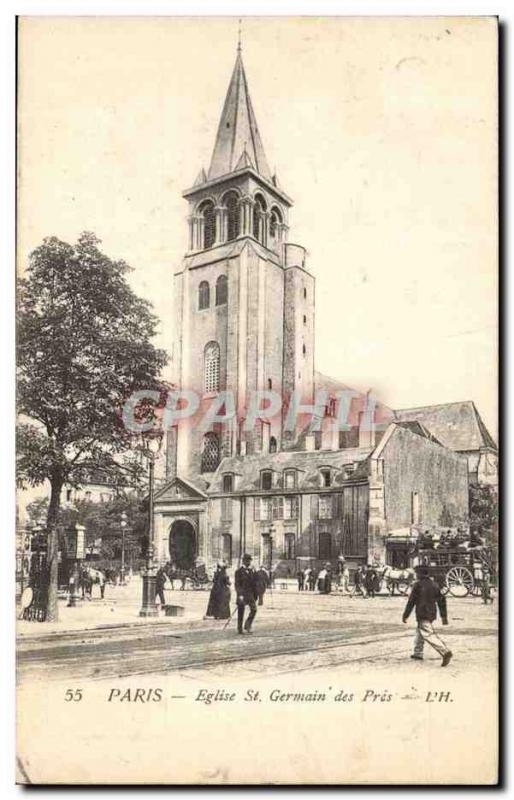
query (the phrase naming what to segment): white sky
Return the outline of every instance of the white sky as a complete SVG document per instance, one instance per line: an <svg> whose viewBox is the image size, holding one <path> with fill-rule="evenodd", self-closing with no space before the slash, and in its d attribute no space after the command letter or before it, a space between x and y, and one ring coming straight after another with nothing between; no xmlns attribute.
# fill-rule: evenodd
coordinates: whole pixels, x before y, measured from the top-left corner
<svg viewBox="0 0 514 800"><path fill-rule="evenodd" d="M252 99L270 167L276 169L282 187L296 201L290 216L290 239L309 250L309 267L317 278L316 365L319 370L358 388L372 388L383 402L397 408L473 398L492 434L496 435L497 306L496 33L494 21L471 19L249 18L243 23L243 56ZM180 194L209 163L219 117L235 57L238 19L136 18L32 18L21 22L19 102L19 262L48 234L73 242L83 229L94 230L110 257L124 257L134 269L130 279L136 291L151 300L162 323L159 345L171 349L172 277L185 251L187 205Z"/></svg>

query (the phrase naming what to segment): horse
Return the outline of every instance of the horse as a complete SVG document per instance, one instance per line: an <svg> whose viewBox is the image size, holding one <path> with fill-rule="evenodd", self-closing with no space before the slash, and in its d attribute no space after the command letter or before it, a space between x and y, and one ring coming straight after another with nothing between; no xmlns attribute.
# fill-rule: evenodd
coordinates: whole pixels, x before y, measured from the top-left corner
<svg viewBox="0 0 514 800"><path fill-rule="evenodd" d="M83 567L80 576L80 585L83 599L87 594L91 600L92 594L92 590L93 584L99 585L101 597L102 599L104 597L106 578L105 574L100 570L90 567Z"/></svg>
<svg viewBox="0 0 514 800"><path fill-rule="evenodd" d="M415 571L411 568L395 568L389 565L384 569L383 578L386 582L386 586L391 595L394 596L396 588L399 594L404 595L407 593L415 578Z"/></svg>

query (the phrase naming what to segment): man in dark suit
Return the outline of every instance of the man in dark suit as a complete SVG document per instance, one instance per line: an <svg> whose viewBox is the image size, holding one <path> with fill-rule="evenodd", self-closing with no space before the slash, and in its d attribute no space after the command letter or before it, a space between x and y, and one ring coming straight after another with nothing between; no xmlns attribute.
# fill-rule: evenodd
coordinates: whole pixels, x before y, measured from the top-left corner
<svg viewBox="0 0 514 800"><path fill-rule="evenodd" d="M242 560L242 565L236 570L234 578L237 600L238 622L238 634L243 634L244 631L251 635L251 626L257 612L256 600L258 596L255 571L251 565L252 557L248 554L244 554ZM243 626L244 614L244 609L248 604L250 612Z"/></svg>
<svg viewBox="0 0 514 800"><path fill-rule="evenodd" d="M442 640L438 637L433 628L433 623L437 616L437 607L441 617L443 625L448 625L446 602L437 584L430 578L428 567L421 566L416 568L418 579L414 584L403 614L403 622L406 623L411 612L415 607L417 624L414 652L411 657L416 660L423 660L424 642L430 644L442 657L441 667L447 666L452 657L452 653Z"/></svg>
<svg viewBox="0 0 514 800"><path fill-rule="evenodd" d="M263 564L261 565L255 574L255 586L257 594L258 600L258 605L261 606L263 605L263 601L264 595L270 583L270 579L267 571Z"/></svg>

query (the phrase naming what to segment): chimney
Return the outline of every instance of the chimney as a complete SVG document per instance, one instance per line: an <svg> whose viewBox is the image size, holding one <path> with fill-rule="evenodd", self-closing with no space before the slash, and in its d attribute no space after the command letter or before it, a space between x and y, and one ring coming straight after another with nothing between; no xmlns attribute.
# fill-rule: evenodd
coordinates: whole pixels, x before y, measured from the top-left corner
<svg viewBox="0 0 514 800"><path fill-rule="evenodd" d="M305 450L310 452L315 450L315 436L313 432L310 432L306 434L305 439Z"/></svg>

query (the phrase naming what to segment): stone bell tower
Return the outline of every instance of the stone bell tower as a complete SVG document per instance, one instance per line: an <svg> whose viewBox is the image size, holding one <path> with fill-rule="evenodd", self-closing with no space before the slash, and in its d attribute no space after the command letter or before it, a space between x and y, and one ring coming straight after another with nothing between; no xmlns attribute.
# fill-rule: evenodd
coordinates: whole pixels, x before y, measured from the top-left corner
<svg viewBox="0 0 514 800"><path fill-rule="evenodd" d="M283 414L280 410L271 420L257 420L251 431L243 430L249 399L254 390L272 389L283 398L300 389L304 402L312 402L314 387L314 277L306 270L304 247L288 243L288 216L292 202L270 170L255 117L239 45L236 60L221 115L209 170L201 169L193 186L182 194L189 204L189 249L178 272L174 276L175 312L174 381L182 389L193 390L201 400L196 419L171 429L168 434L167 476L193 479L200 474L208 479L223 457L273 451L292 445L283 434ZM208 430L198 428L199 419L220 391L231 391L238 416L228 424L214 423Z"/></svg>

